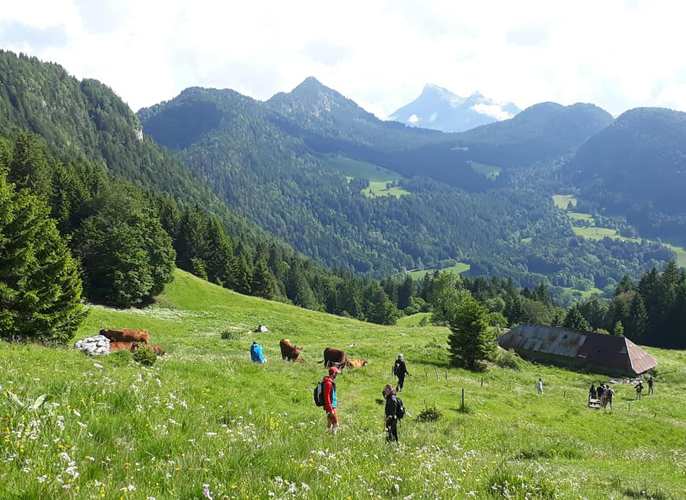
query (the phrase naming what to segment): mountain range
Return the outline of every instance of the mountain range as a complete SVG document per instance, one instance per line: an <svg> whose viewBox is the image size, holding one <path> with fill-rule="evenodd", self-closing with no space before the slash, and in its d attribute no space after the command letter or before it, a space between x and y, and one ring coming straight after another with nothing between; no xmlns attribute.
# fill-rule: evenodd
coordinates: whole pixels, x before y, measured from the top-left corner
<svg viewBox="0 0 686 500"><path fill-rule="evenodd" d="M427 84L418 98L391 114L389 118L413 127L418 127L446 132L462 132L483 125L512 118L522 110L512 103L498 103L477 92L467 97L461 97L441 87L431 84Z"/></svg>
<svg viewBox="0 0 686 500"><path fill-rule="evenodd" d="M230 235L259 235L284 242L323 265L378 278L414 269L446 268L460 262L471 266L470 273L511 277L518 284L531 287L544 280L559 287L609 289L626 274L637 276L675 256L666 246L646 240L591 239L578 235L569 218L553 205L552 194L571 191L594 211L628 217L612 199L641 199L641 189L612 181L611 172L628 161L621 149L632 146L637 168L658 156L665 172L658 177L668 182L681 172L681 115L661 110L631 111L614 121L608 113L590 104L561 105L553 103L537 104L508 119L458 133L445 133L378 119L347 98L310 77L291 91L261 102L227 89L188 88L172 100L133 112L105 85L93 80L77 81L59 66L4 53L0 55L0 126L5 137L25 128L41 136L59 158L74 158L97 162L141 188L167 194L186 206L200 205L219 215ZM686 213L675 195L669 211L656 194L649 201L664 217L664 224L655 230L655 235ZM653 140L639 141L653 128Z"/></svg>

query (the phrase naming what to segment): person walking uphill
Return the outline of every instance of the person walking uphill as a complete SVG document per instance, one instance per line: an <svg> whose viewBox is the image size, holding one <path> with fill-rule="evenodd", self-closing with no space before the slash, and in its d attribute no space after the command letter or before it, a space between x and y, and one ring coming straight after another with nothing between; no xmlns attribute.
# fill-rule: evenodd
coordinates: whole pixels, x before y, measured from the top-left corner
<svg viewBox="0 0 686 500"><path fill-rule="evenodd" d="M393 370L393 374L398 378L398 382L396 388L396 392L402 392L404 383L405 375L410 375L405 364L403 355L399 354L397 359L394 364Z"/></svg>
<svg viewBox="0 0 686 500"><path fill-rule="evenodd" d="M263 354L263 348L254 340L251 346L250 351L251 360L257 363L264 364L266 361Z"/></svg>
<svg viewBox="0 0 686 500"><path fill-rule="evenodd" d="M385 423L387 434L387 442L397 442L398 440L397 428L398 418L397 418L399 402L396 393L391 385L387 384L384 389L383 393L386 400L385 409Z"/></svg>
<svg viewBox="0 0 686 500"><path fill-rule="evenodd" d="M543 385L542 378L539 377L539 378L536 384L536 387L539 394L543 394Z"/></svg>
<svg viewBox="0 0 686 500"><path fill-rule="evenodd" d="M324 406L327 416L327 429L332 430L334 434L337 432L339 425L337 410L337 396L335 379L340 371L337 367L331 367L329 370L329 375L323 379L323 394Z"/></svg>
<svg viewBox="0 0 686 500"><path fill-rule="evenodd" d="M653 380L652 374L648 380L648 395L653 394L654 378Z"/></svg>

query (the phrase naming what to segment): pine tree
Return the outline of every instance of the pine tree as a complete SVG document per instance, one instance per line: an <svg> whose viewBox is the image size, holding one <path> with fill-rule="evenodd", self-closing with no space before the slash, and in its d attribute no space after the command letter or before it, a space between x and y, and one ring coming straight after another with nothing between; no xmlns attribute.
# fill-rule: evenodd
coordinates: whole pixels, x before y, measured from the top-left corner
<svg viewBox="0 0 686 500"><path fill-rule="evenodd" d="M450 359L453 365L466 367L471 370L481 368L481 360L491 358L495 348L495 335L488 327L487 312L484 306L475 299L470 293L465 291L461 296L459 303L447 309L453 312L448 319L449 328L451 332L448 338Z"/></svg>
<svg viewBox="0 0 686 500"><path fill-rule="evenodd" d="M0 176L0 336L7 339L18 338L65 342L70 339L86 315L81 304L82 285L77 266L66 245L60 237L54 221L48 217L48 209L42 201L27 192L15 192L12 186L6 182L4 176Z"/></svg>
<svg viewBox="0 0 686 500"><path fill-rule="evenodd" d="M404 310L412 304L413 290L413 281L411 276L407 275L403 282L398 290L398 307L400 310Z"/></svg>
<svg viewBox="0 0 686 500"><path fill-rule="evenodd" d="M624 329L623 325L621 321L617 321L614 325L612 330L612 334L616 336L623 337L624 335Z"/></svg>
<svg viewBox="0 0 686 500"><path fill-rule="evenodd" d="M252 272L253 272L247 261L245 254L241 253L235 261L235 269L232 274L235 278L235 290L240 293L246 295L251 295Z"/></svg>
<svg viewBox="0 0 686 500"><path fill-rule="evenodd" d="M268 299L273 299L276 294L276 289L274 277L273 277L265 259L263 257L257 261L254 268L251 285L251 293L256 296Z"/></svg>
<svg viewBox="0 0 686 500"><path fill-rule="evenodd" d="M588 331L591 329L590 325L580 312L578 306L574 305L568 311L563 322L563 327L577 330Z"/></svg>
<svg viewBox="0 0 686 500"><path fill-rule="evenodd" d="M625 326L625 335L634 341L644 343L649 340L646 336L649 324L649 317L641 294L638 293L634 295L629 308L629 316L627 324Z"/></svg>
<svg viewBox="0 0 686 500"><path fill-rule="evenodd" d="M17 189L29 189L37 195L49 197L51 193L51 172L43 147L36 136L28 132L21 132L17 136L14 142L8 177L7 180L15 184Z"/></svg>

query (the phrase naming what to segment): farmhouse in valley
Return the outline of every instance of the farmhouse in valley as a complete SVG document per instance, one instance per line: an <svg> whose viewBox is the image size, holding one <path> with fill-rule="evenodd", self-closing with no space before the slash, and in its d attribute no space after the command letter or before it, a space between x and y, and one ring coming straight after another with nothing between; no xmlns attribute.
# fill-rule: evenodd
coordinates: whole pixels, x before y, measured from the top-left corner
<svg viewBox="0 0 686 500"><path fill-rule="evenodd" d="M524 358L561 366L580 367L614 376L637 376L657 366L657 360L626 338L572 329L531 324L523 324L498 338L499 345L505 349L512 349Z"/></svg>

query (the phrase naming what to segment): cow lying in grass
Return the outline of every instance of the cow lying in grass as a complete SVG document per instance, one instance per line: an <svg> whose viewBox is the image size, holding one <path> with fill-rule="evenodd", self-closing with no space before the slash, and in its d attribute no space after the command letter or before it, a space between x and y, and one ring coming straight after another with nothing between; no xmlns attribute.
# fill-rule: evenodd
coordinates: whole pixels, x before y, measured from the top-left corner
<svg viewBox="0 0 686 500"><path fill-rule="evenodd" d="M126 342L149 343L149 336L147 330L139 330L125 329L121 330L101 329L99 333L111 341L118 342Z"/></svg>
<svg viewBox="0 0 686 500"><path fill-rule="evenodd" d="M159 357L165 354L165 351L160 348L159 346L150 344L141 344L137 342L123 341L110 341L110 352L121 350L128 350L133 353L141 347L146 347L153 350Z"/></svg>

